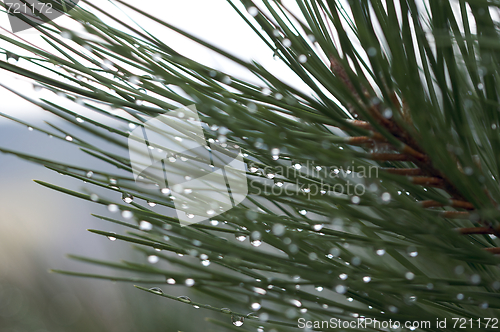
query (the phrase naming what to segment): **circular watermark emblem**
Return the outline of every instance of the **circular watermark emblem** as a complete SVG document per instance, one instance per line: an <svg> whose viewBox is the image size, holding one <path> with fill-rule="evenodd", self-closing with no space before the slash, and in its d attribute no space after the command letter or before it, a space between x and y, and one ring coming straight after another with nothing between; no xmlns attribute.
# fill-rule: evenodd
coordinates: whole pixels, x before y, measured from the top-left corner
<svg viewBox="0 0 500 332"><path fill-rule="evenodd" d="M153 181L158 185L157 189L167 198L173 201L178 218L181 226L186 226L212 218L231 209L243 201L248 193L248 184L246 174L246 166L239 147L213 141L206 141L202 124L194 104L158 116L150 119L131 131L128 140L128 144L131 166L135 180L148 179Z"/></svg>
<svg viewBox="0 0 500 332"><path fill-rule="evenodd" d="M78 4L79 0L3 0L5 10L8 14L12 32L17 33L51 21L67 13Z"/></svg>

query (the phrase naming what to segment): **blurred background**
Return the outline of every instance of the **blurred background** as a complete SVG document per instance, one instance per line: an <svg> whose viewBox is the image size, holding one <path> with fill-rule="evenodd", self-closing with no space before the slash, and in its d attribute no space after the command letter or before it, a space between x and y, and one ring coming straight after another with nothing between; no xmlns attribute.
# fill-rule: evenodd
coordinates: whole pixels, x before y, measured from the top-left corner
<svg viewBox="0 0 500 332"><path fill-rule="evenodd" d="M91 234L86 230L90 228L120 232L120 227L92 217L91 213L110 215L105 207L62 194L36 184L33 178L79 191L88 186L50 170L30 163L10 155L0 154L0 332L117 331L220 331L221 327L209 327L204 319L208 316L228 321L227 317L138 291L130 284L72 277L49 273L49 268L112 275L124 274L73 261L65 257L68 253L111 261L123 259L144 261L145 257L133 251L128 244L109 241L104 237ZM247 60L256 60L269 67L292 85L295 79L281 63L273 59L272 52L254 34L224 0L142 0L139 8L152 12L159 17ZM6 148L71 164L103 167L102 163L96 162L69 143L60 141L22 125L0 117L0 146ZM181 53L213 67L248 78L248 74L235 65L173 33L165 30L158 34L168 44ZM44 121L50 120L53 124L63 125L58 120L10 92L0 87L0 112L22 119L36 126L45 126ZM0 82L32 97L38 97L45 92L35 91L31 83L0 70ZM186 294L186 289L170 286L168 293L175 295L186 295L201 302L206 302L201 294ZM35 30L20 32L16 37L40 44L40 37ZM2 16L0 20L1 33L10 35L8 17ZM137 18L145 28L158 30L158 26ZM100 6L107 6L119 15L124 14L110 4L93 1ZM67 18L61 17L58 23L64 23ZM5 43L0 43L0 47L9 48Z"/></svg>

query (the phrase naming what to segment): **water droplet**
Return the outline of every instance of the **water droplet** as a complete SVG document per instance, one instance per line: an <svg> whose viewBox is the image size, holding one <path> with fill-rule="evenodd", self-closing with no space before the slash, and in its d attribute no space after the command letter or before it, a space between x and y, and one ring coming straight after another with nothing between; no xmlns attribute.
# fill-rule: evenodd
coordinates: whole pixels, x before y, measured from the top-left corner
<svg viewBox="0 0 500 332"><path fill-rule="evenodd" d="M244 323L244 317L242 316L232 315L231 318L232 324L238 327L241 327Z"/></svg>
<svg viewBox="0 0 500 332"><path fill-rule="evenodd" d="M253 114L257 112L258 110L258 106L254 103L250 102L252 103L248 103L247 106L248 111Z"/></svg>
<svg viewBox="0 0 500 332"><path fill-rule="evenodd" d="M212 263L208 260L203 260L202 259L201 264L206 267L210 265Z"/></svg>
<svg viewBox="0 0 500 332"><path fill-rule="evenodd" d="M191 287L195 284L195 280L191 278L189 278L185 280L185 284L186 286Z"/></svg>
<svg viewBox="0 0 500 332"><path fill-rule="evenodd" d="M302 165L298 163L297 163L293 165L293 169L294 168L298 170L300 170L302 167Z"/></svg>
<svg viewBox="0 0 500 332"><path fill-rule="evenodd" d="M331 248L329 252L330 255L332 255L332 257L338 257L340 254L340 249L335 247L336 248Z"/></svg>
<svg viewBox="0 0 500 332"><path fill-rule="evenodd" d="M29 131L33 131L34 130L32 126L31 128L29 125L28 129Z"/></svg>
<svg viewBox="0 0 500 332"><path fill-rule="evenodd" d="M123 211L122 212L122 216L123 218L128 219L132 218L133 214L131 211L125 210Z"/></svg>
<svg viewBox="0 0 500 332"><path fill-rule="evenodd" d="M464 273L465 270L463 266L461 265L457 265L459 266L456 266L454 270L455 274L460 275L463 273Z"/></svg>
<svg viewBox="0 0 500 332"><path fill-rule="evenodd" d="M154 264L155 264L159 261L159 257L155 255L149 255L147 259L149 263Z"/></svg>
<svg viewBox="0 0 500 332"><path fill-rule="evenodd" d="M355 266L359 266L361 263L361 258L357 256L355 258L354 256L351 260L351 264Z"/></svg>
<svg viewBox="0 0 500 332"><path fill-rule="evenodd" d="M367 283L371 281L371 277L369 276L364 276L363 279L364 282Z"/></svg>
<svg viewBox="0 0 500 332"><path fill-rule="evenodd" d="M250 243L251 245L255 247L259 247L262 243L262 241L260 240L252 240Z"/></svg>
<svg viewBox="0 0 500 332"><path fill-rule="evenodd" d="M348 277L349 276L345 273L343 273L339 275L339 278L342 280L346 280Z"/></svg>
<svg viewBox="0 0 500 332"><path fill-rule="evenodd" d="M354 204L359 204L360 202L360 198L358 196L355 196L351 197L351 202Z"/></svg>
<svg viewBox="0 0 500 332"><path fill-rule="evenodd" d="M472 284L478 285L481 281L481 279L480 275L476 274L473 274L470 279Z"/></svg>
<svg viewBox="0 0 500 332"><path fill-rule="evenodd" d="M152 57L153 61L158 62L160 62L162 59L162 55L160 53L156 53L152 55Z"/></svg>
<svg viewBox="0 0 500 332"><path fill-rule="evenodd" d="M340 294L342 294L346 293L347 289L344 285L338 285L335 287L335 291Z"/></svg>
<svg viewBox="0 0 500 332"><path fill-rule="evenodd" d="M73 38L72 37L72 36L71 32L67 31L62 31L64 32L60 32L62 33L60 34L62 38L69 39Z"/></svg>
<svg viewBox="0 0 500 332"><path fill-rule="evenodd" d="M487 302L484 302L480 304L480 308L483 309L487 309L489 305L488 304Z"/></svg>
<svg viewBox="0 0 500 332"><path fill-rule="evenodd" d="M90 199L95 202L97 202L99 200L99 196L96 194L94 193L90 195Z"/></svg>
<svg viewBox="0 0 500 332"><path fill-rule="evenodd" d="M247 9L247 10L250 15L254 17L258 15L258 11L259 12L257 8L253 6L252 6Z"/></svg>
<svg viewBox="0 0 500 332"><path fill-rule="evenodd" d="M117 205L115 204L112 204L108 205L108 209L110 212L114 212L113 213L118 211L119 209Z"/></svg>
<svg viewBox="0 0 500 332"><path fill-rule="evenodd" d="M460 294L457 294L457 299L459 300L463 300L464 299L464 295L462 293L458 293Z"/></svg>
<svg viewBox="0 0 500 332"><path fill-rule="evenodd" d="M67 135L65 138L66 140L70 142L74 140L73 139L71 136Z"/></svg>
<svg viewBox="0 0 500 332"><path fill-rule="evenodd" d="M249 169L250 172L253 173L257 172L258 170L258 168L254 166L251 166Z"/></svg>
<svg viewBox="0 0 500 332"><path fill-rule="evenodd" d="M157 205L155 202L148 201L147 204L151 207L153 207Z"/></svg>
<svg viewBox="0 0 500 332"><path fill-rule="evenodd" d="M150 222L142 220L139 224L139 228L140 230L149 231L153 229L153 226Z"/></svg>
<svg viewBox="0 0 500 332"><path fill-rule="evenodd" d="M193 301L187 296L180 296L176 298L178 299L182 302L186 303L190 303Z"/></svg>
<svg viewBox="0 0 500 332"><path fill-rule="evenodd" d="M260 232L258 231L253 231L251 234L251 239L254 240L258 240L262 238L260 237L262 237Z"/></svg>
<svg viewBox="0 0 500 332"><path fill-rule="evenodd" d="M317 224L312 227L314 229L312 230L319 231L322 229L323 229L324 226L321 224Z"/></svg>
<svg viewBox="0 0 500 332"><path fill-rule="evenodd" d="M382 114L384 118L388 119L392 118L393 114L392 110L390 109L386 109L382 112L384 113Z"/></svg>
<svg viewBox="0 0 500 332"><path fill-rule="evenodd" d="M346 299L348 300L346 301L353 302L353 298L351 297L350 297Z"/></svg>
<svg viewBox="0 0 500 332"><path fill-rule="evenodd" d="M318 287L315 287L316 291L321 292L322 292L324 288L320 286L316 286Z"/></svg>
<svg viewBox="0 0 500 332"><path fill-rule="evenodd" d="M419 254L418 253L415 249L415 251L411 251L407 254L411 257L415 257Z"/></svg>
<svg viewBox="0 0 500 332"><path fill-rule="evenodd" d="M289 47L293 44L292 43L289 39L285 38L284 40L283 38L283 44L285 47Z"/></svg>
<svg viewBox="0 0 500 332"><path fill-rule="evenodd" d="M307 56L302 54L303 55L299 55L298 60L300 63L306 63L307 61Z"/></svg>
<svg viewBox="0 0 500 332"><path fill-rule="evenodd" d="M310 252L308 255L308 258L313 261L318 259L318 255L314 252Z"/></svg>
<svg viewBox="0 0 500 332"><path fill-rule="evenodd" d="M111 241L115 241L118 239L115 237L111 236L107 236L107 238Z"/></svg>
<svg viewBox="0 0 500 332"><path fill-rule="evenodd" d="M158 294L163 294L163 292L161 288L156 287L152 287L151 289L150 287L150 291L151 291Z"/></svg>
<svg viewBox="0 0 500 332"><path fill-rule="evenodd" d="M415 276L414 273L410 272L408 272L405 274L405 278L408 280L413 280Z"/></svg>
<svg viewBox="0 0 500 332"><path fill-rule="evenodd" d="M391 200L391 196L390 193L386 192L384 192L381 197L382 201L387 202Z"/></svg>
<svg viewBox="0 0 500 332"><path fill-rule="evenodd" d="M128 80L129 83L134 85L138 85L140 82L139 78L136 76L130 76Z"/></svg>
<svg viewBox="0 0 500 332"><path fill-rule="evenodd" d="M307 213L307 211L303 209L298 211L300 212L299 213L302 215L306 215Z"/></svg>
<svg viewBox="0 0 500 332"><path fill-rule="evenodd" d="M272 230L273 234L277 236L281 236L285 234L285 226L281 224L278 223L273 225Z"/></svg>
<svg viewBox="0 0 500 332"><path fill-rule="evenodd" d="M176 280L172 278L169 278L166 280L169 285L173 285L176 284Z"/></svg>
<svg viewBox="0 0 500 332"><path fill-rule="evenodd" d="M262 307L260 303L256 302L255 302L251 304L251 307L252 309L257 311L258 310Z"/></svg>
<svg viewBox="0 0 500 332"><path fill-rule="evenodd" d="M129 204L133 202L133 196L127 193L123 193L122 195L122 199L124 202Z"/></svg>
<svg viewBox="0 0 500 332"><path fill-rule="evenodd" d="M382 256L386 253L385 249L378 249L377 251L376 249L376 253L378 256Z"/></svg>
<svg viewBox="0 0 500 332"><path fill-rule="evenodd" d="M161 191L161 193L167 195L171 193L171 190L168 188L162 188Z"/></svg>

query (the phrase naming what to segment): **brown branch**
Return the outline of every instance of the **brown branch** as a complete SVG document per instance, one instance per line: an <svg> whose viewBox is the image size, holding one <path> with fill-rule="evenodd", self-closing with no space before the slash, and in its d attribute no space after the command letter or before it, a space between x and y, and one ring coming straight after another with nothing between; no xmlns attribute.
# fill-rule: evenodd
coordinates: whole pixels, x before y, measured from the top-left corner
<svg viewBox="0 0 500 332"><path fill-rule="evenodd" d="M353 120L349 119L346 121L359 128L360 128L368 130L373 130L373 128L370 123L364 121L358 120Z"/></svg>
<svg viewBox="0 0 500 332"><path fill-rule="evenodd" d="M457 211L445 211L440 214L442 217L450 219L469 219L470 214L469 212Z"/></svg>
<svg viewBox="0 0 500 332"><path fill-rule="evenodd" d="M470 203L468 202L455 200L451 200L449 204L443 204L436 201L431 200L427 200L425 201L421 201L420 203L424 208L437 207L447 206L451 206L455 208L461 208L469 210L473 210L474 206Z"/></svg>
<svg viewBox="0 0 500 332"><path fill-rule="evenodd" d="M401 152L407 154L420 161L425 163L429 161L429 157L428 156L424 154L419 152L407 145L405 145Z"/></svg>
<svg viewBox="0 0 500 332"><path fill-rule="evenodd" d="M497 248L485 248L484 250L496 255L500 254L500 248L496 247Z"/></svg>
<svg viewBox="0 0 500 332"><path fill-rule="evenodd" d="M380 170L393 174L397 175L408 176L418 176L423 175L423 173L421 169L417 168L380 168Z"/></svg>
<svg viewBox="0 0 500 332"><path fill-rule="evenodd" d="M373 160L386 161L411 161L411 158L408 156L403 154L391 153L373 153L369 154L369 159Z"/></svg>
<svg viewBox="0 0 500 332"><path fill-rule="evenodd" d="M347 144L355 145L359 145L368 144L368 143L372 144L374 143L374 139L370 137L364 136L358 136L356 137L349 137L346 141Z"/></svg>
<svg viewBox="0 0 500 332"><path fill-rule="evenodd" d="M441 187L440 188L444 186L444 183L443 179L438 178L434 177L429 177L421 176L419 177L409 177L410 181L414 184L421 185L426 185L430 186Z"/></svg>
<svg viewBox="0 0 500 332"><path fill-rule="evenodd" d="M474 234L493 234L494 232L495 231L491 228L487 227L470 227L466 228L460 228L456 230L461 234L465 235Z"/></svg>
<svg viewBox="0 0 500 332"><path fill-rule="evenodd" d="M438 187L450 194L453 199L450 205L455 208L461 208L469 210L475 209L471 203L466 201L460 192L446 176L443 172L435 168L430 158L423 150L412 135L400 124L393 120L382 115L381 108L381 103L365 106L368 114L405 146L400 150L402 154L390 153L373 153L369 155L368 159L383 161L411 161L417 166L419 170L405 169L399 171L389 170L389 173L407 176L417 176L410 179L415 184L434 186ZM346 71L339 59L330 55L331 67L332 71L346 86L357 100L362 104L361 99L350 80ZM400 103L395 91L390 91L390 98L396 109L401 110L403 120L408 124L412 124L411 118L408 107L403 98ZM451 211L445 211L441 215L446 218L451 218L455 219L459 218L466 219L470 216L469 212ZM475 228L478 230L491 232L500 237L500 229L495 229L487 224L483 219L478 222L488 227ZM357 127L374 131L371 124L363 121L355 120L350 122ZM435 207L442 206L442 204L432 201L423 201L423 207ZM500 254L500 248L489 248L485 249L495 254ZM363 95L368 98L370 97L367 89L361 86ZM369 142L367 138L360 138L359 141L353 140L353 142ZM379 133L374 133L373 136L378 135L383 136ZM496 201L492 203L496 206Z"/></svg>

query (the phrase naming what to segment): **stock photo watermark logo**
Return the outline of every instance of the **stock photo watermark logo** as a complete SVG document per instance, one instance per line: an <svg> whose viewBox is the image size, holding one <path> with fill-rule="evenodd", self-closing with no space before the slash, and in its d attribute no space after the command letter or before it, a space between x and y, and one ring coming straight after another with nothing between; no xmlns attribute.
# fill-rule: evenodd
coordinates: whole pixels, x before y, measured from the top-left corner
<svg viewBox="0 0 500 332"><path fill-rule="evenodd" d="M304 196L309 200L319 195L330 195L344 197L351 197L354 202L359 202L360 198L368 191L376 191L377 187L375 183L379 177L379 167L375 165L366 166L362 165L349 164L341 165L319 166L313 162L307 161L301 164L288 162L282 165L261 167L250 162L248 170L258 176L250 177L250 187L253 193L259 196L263 194L277 196ZM303 181L308 178L312 181Z"/></svg>
<svg viewBox="0 0 500 332"><path fill-rule="evenodd" d="M12 32L17 33L40 25L51 21L67 13L77 5L80 0L46 0L42 1L38 0L3 0L5 11L7 12Z"/></svg>
<svg viewBox="0 0 500 332"><path fill-rule="evenodd" d="M142 177L152 179L159 184L161 193L173 200L176 212L181 226L186 226L206 220L229 210L243 201L248 193L248 187L245 163L238 147L230 147L225 144L209 143L205 140L203 128L196 109L193 105L163 114L149 120L134 129L130 134L128 140L129 155L134 176L136 181Z"/></svg>

